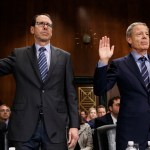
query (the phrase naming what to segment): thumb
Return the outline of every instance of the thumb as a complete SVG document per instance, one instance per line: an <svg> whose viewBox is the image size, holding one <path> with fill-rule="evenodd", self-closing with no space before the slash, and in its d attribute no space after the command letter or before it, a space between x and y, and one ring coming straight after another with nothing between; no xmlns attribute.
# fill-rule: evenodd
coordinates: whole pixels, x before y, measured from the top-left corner
<svg viewBox="0 0 150 150"><path fill-rule="evenodd" d="M112 55L114 52L114 46L115 48L114 44L111 48Z"/></svg>
<svg viewBox="0 0 150 150"><path fill-rule="evenodd" d="M68 136L68 143L72 142L71 141L71 133L69 133Z"/></svg>

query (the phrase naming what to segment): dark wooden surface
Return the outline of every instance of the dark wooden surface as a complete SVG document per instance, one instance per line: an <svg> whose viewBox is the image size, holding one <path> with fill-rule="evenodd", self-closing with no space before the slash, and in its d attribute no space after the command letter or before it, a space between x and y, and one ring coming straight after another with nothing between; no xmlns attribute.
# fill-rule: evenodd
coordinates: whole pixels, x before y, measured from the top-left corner
<svg viewBox="0 0 150 150"><path fill-rule="evenodd" d="M74 72L75 76L93 76L94 71L96 64L98 60L98 46L100 38L105 35L109 36L111 40L111 44L115 44L115 50L113 58L117 58L126 55L129 51L128 45L125 39L125 35L126 29L128 25L134 22L139 21L146 22L149 27L150 25L150 17L149 12L150 0L94 0L62 0L58 1L54 0L37 0L39 1L31 0L12 0L8 1L1 1L0 8L0 59L10 54L14 48L19 47L30 45L33 43L33 38L30 32L30 25L32 17L36 14L45 12L50 14L52 18L54 26L53 31L53 36L51 40L52 44L65 50L71 53L73 62ZM15 90L15 83L12 76L5 77L0 77L0 99L11 106ZM91 39L91 43L83 43L83 35L89 35Z"/></svg>

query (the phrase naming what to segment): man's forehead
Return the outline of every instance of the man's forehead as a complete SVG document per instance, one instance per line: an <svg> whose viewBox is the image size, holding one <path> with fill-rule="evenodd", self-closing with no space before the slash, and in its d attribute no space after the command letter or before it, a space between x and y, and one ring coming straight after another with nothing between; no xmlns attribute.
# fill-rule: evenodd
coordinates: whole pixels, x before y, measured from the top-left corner
<svg viewBox="0 0 150 150"><path fill-rule="evenodd" d="M36 20L37 21L44 21L52 23L50 22L52 22L49 17L48 17L44 15L41 15L37 17Z"/></svg>
<svg viewBox="0 0 150 150"><path fill-rule="evenodd" d="M99 110L105 110L105 108L101 108L103 107L99 108L97 109Z"/></svg>
<svg viewBox="0 0 150 150"><path fill-rule="evenodd" d="M115 99L114 102L116 103L120 103L120 99Z"/></svg>
<svg viewBox="0 0 150 150"><path fill-rule="evenodd" d="M2 105L1 104L0 109L8 109L10 108L4 105Z"/></svg>
<svg viewBox="0 0 150 150"><path fill-rule="evenodd" d="M144 29L145 31L149 31L148 27L144 25L137 25L133 27L133 31L139 31Z"/></svg>

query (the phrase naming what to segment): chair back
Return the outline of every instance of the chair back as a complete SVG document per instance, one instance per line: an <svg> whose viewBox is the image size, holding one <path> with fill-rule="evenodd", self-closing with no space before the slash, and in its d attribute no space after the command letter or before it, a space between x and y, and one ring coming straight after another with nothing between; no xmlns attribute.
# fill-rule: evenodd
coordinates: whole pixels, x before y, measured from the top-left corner
<svg viewBox="0 0 150 150"><path fill-rule="evenodd" d="M99 150L116 150L116 144L115 140L116 138L116 125L114 124L109 124L111 125L106 125L99 127L96 129L98 141L98 144Z"/></svg>

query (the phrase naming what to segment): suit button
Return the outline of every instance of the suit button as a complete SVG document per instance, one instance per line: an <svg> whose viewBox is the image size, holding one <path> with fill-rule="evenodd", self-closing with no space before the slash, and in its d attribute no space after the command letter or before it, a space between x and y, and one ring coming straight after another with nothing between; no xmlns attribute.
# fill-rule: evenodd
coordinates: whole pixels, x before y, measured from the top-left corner
<svg viewBox="0 0 150 150"><path fill-rule="evenodd" d="M46 92L44 91L46 90L42 90L42 93Z"/></svg>

